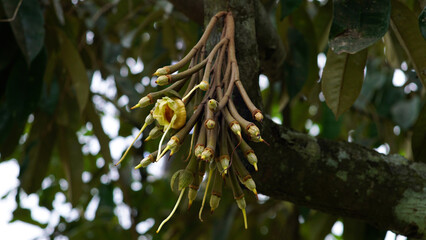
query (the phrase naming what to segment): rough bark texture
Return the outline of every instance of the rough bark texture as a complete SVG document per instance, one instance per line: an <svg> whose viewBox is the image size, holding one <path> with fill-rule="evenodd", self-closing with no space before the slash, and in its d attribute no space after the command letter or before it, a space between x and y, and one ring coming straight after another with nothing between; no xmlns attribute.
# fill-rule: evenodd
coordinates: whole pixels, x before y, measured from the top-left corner
<svg viewBox="0 0 426 240"><path fill-rule="evenodd" d="M399 155L385 156L374 151L355 144L314 138L310 136L287 129L274 123L269 119L265 119L261 127L263 137L271 144L270 148L263 144L251 144L259 158L259 172L253 174L257 184L259 192L277 199L289 200L295 203L341 216L353 217L364 220L378 227L391 230L397 233L412 237L425 238L426 232L426 164L410 162ZM218 11L229 9L233 12L236 26L236 41L237 55L240 71L240 77L246 89L253 100L259 107L260 97L258 82L258 77L260 70L260 55L265 46L258 45L259 36L256 31L264 31L267 20L259 20L259 9L261 5L251 0L232 0L228 1L206 0L204 4L205 21ZM270 43L271 49L275 48L279 49L279 43ZM238 106L244 106L243 102L238 102ZM273 54L268 54L274 58L280 59ZM271 36L276 42L281 40Z"/></svg>

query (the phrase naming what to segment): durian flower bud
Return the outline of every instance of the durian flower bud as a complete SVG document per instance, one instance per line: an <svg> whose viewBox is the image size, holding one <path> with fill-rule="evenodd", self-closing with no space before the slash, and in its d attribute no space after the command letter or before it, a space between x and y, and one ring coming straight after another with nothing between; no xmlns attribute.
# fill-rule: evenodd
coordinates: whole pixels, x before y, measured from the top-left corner
<svg viewBox="0 0 426 240"><path fill-rule="evenodd" d="M157 69L155 73L152 75L159 76L169 74L169 68L167 67L164 67Z"/></svg>
<svg viewBox="0 0 426 240"><path fill-rule="evenodd" d="M207 129L213 129L215 127L216 123L213 119L208 119L205 121L205 125Z"/></svg>
<svg viewBox="0 0 426 240"><path fill-rule="evenodd" d="M182 171L179 177L179 184L178 189L181 190L189 186L193 180L194 178L193 174L190 171L185 169L185 170Z"/></svg>
<svg viewBox="0 0 426 240"><path fill-rule="evenodd" d="M248 180L243 181L243 184L251 191L257 195L257 192L255 183L253 179L251 178L246 179Z"/></svg>
<svg viewBox="0 0 426 240"><path fill-rule="evenodd" d="M210 202L211 212L213 212L219 205L221 198L222 197L218 196L212 194L210 198Z"/></svg>
<svg viewBox="0 0 426 240"><path fill-rule="evenodd" d="M196 198L198 190L198 187L191 185L190 184L188 195L189 205L188 203L188 208L190 208L193 202Z"/></svg>
<svg viewBox="0 0 426 240"><path fill-rule="evenodd" d="M207 81L203 81L199 84L199 88L203 91L207 91L209 87L209 83Z"/></svg>
<svg viewBox="0 0 426 240"><path fill-rule="evenodd" d="M230 123L230 127L233 133L239 136L241 136L241 128L240 124L236 121Z"/></svg>
<svg viewBox="0 0 426 240"><path fill-rule="evenodd" d="M214 154L214 150L210 149L211 148L206 147L202 153L201 155L201 159L205 161L210 162Z"/></svg>
<svg viewBox="0 0 426 240"><path fill-rule="evenodd" d="M150 153L150 155L141 160L139 165L136 166L135 169L138 169L142 167L144 168L146 167L153 162L154 162L154 159L152 155Z"/></svg>
<svg viewBox="0 0 426 240"><path fill-rule="evenodd" d="M155 82L160 86L163 86L169 84L171 80L170 78L172 78L168 75L163 75L159 76Z"/></svg>
<svg viewBox="0 0 426 240"><path fill-rule="evenodd" d="M260 132L259 128L255 125L254 124L250 124L247 130L247 131L249 134L251 138L256 138L254 137L260 136Z"/></svg>
<svg viewBox="0 0 426 240"><path fill-rule="evenodd" d="M257 170L258 172L257 164L258 160L256 155L255 155L253 151L249 151L251 152L247 153L246 157L249 163L254 166L256 172Z"/></svg>
<svg viewBox="0 0 426 240"><path fill-rule="evenodd" d="M171 150L172 153L174 153L179 145L179 139L176 137L175 136L171 137L171 138L167 144L167 148Z"/></svg>
<svg viewBox="0 0 426 240"><path fill-rule="evenodd" d="M151 104L152 103L151 100L149 93L147 96L142 97L136 105L131 108L132 109L138 108L138 107L142 108L147 106Z"/></svg>
<svg viewBox="0 0 426 240"><path fill-rule="evenodd" d="M226 174L229 167L230 161L230 159L228 155L222 155L224 156L220 156L219 160L222 168L224 172L224 174Z"/></svg>
<svg viewBox="0 0 426 240"><path fill-rule="evenodd" d="M262 122L264 118L262 113L260 111L258 112L254 115L254 118L257 120L255 121Z"/></svg>
<svg viewBox="0 0 426 240"><path fill-rule="evenodd" d="M156 127L152 128L150 132L148 137L144 140L146 141L150 141L149 140L158 138L159 137L163 134L162 128L158 126L154 126Z"/></svg>
<svg viewBox="0 0 426 240"><path fill-rule="evenodd" d="M244 197L243 197L239 199L236 199L237 204L240 209L242 210L246 208L246 202Z"/></svg>
<svg viewBox="0 0 426 240"><path fill-rule="evenodd" d="M145 123L148 125L152 124L154 121L155 120L153 116L152 111L147 115L147 117L145 119Z"/></svg>
<svg viewBox="0 0 426 240"><path fill-rule="evenodd" d="M199 158L201 158L201 155L204 150L205 146L204 148L204 145L202 145L198 144L197 146L196 144L195 150L194 152L196 157Z"/></svg>
<svg viewBox="0 0 426 240"><path fill-rule="evenodd" d="M209 109L213 111L214 112L216 111L218 104L218 103L215 99L211 99L208 101L208 105Z"/></svg>

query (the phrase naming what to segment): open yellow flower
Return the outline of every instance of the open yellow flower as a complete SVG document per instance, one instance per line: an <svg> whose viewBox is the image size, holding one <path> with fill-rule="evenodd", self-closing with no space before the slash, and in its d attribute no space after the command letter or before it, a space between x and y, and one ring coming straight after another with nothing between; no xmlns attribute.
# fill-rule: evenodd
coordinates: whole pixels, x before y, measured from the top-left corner
<svg viewBox="0 0 426 240"><path fill-rule="evenodd" d="M153 117L160 125L164 126L165 131L160 141L159 146L157 157L156 161L158 161L165 152L167 148L161 154L161 147L165 137L171 128L176 129L183 127L186 121L186 112L184 102L178 98L174 98L164 97L162 99L158 99L154 108Z"/></svg>
<svg viewBox="0 0 426 240"><path fill-rule="evenodd" d="M185 125L186 119L186 112L184 103L178 98L163 97L163 98L158 100L154 108L153 115L154 119L161 125L165 127L166 129L171 125L170 127L174 129L178 129Z"/></svg>

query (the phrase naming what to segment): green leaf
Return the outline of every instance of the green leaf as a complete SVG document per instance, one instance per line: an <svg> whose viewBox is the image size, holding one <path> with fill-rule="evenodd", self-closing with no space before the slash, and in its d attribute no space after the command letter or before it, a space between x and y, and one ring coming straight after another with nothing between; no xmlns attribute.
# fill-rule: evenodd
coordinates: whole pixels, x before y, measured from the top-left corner
<svg viewBox="0 0 426 240"><path fill-rule="evenodd" d="M38 226L41 228L46 228L47 226L47 224L42 224L37 221L34 220L31 215L31 210L29 209L18 207L13 213L13 219L9 222L14 222L19 220L30 224Z"/></svg>
<svg viewBox="0 0 426 240"><path fill-rule="evenodd" d="M291 14L294 10L300 6L302 2L302 0L280 0L281 6L281 15L280 19L282 20L283 19L287 16Z"/></svg>
<svg viewBox="0 0 426 240"><path fill-rule="evenodd" d="M301 7L294 12L291 17L295 27L303 36L306 50L300 50L302 43L294 44L299 47L299 58L301 57L301 53L306 52L306 59L304 59L306 65L306 69L300 70L307 72L307 78L305 82L301 91L303 95L308 95L316 83L319 77L318 73L319 71L317 62L318 48L317 36L315 30L313 22L305 8ZM300 66L300 61L298 65ZM290 42L291 45L291 39Z"/></svg>
<svg viewBox="0 0 426 240"><path fill-rule="evenodd" d="M89 80L86 71L86 69L78 52L77 49L65 34L65 33L58 29L57 32L59 38L61 42L61 48L60 55L63 63L68 73L71 78L79 107L81 114L84 110L89 96Z"/></svg>
<svg viewBox="0 0 426 240"><path fill-rule="evenodd" d="M21 183L21 187L29 194L35 192L41 187L41 184L48 171L54 144L56 140L56 128L53 121L50 116L39 111L35 116L28 139L26 140L22 157L21 162L19 178Z"/></svg>
<svg viewBox="0 0 426 240"><path fill-rule="evenodd" d="M406 53L399 43L392 28L391 27L384 37L385 51L386 60L392 68L401 68L402 61L403 62L408 60Z"/></svg>
<svg viewBox="0 0 426 240"><path fill-rule="evenodd" d="M426 86L426 42L421 35L419 30L417 26L417 20L413 12L408 9L405 5L400 2L396 0L392 0L391 26L397 38L412 64L417 73L418 77L422 80L423 86Z"/></svg>
<svg viewBox="0 0 426 240"><path fill-rule="evenodd" d="M315 33L317 40L317 47L318 51L322 52L327 45L329 33L330 31L332 20L332 1L327 1L327 4L318 8L318 12L315 16L312 22L313 22Z"/></svg>
<svg viewBox="0 0 426 240"><path fill-rule="evenodd" d="M362 87L361 91L359 96L354 104L355 107L362 110L367 111L367 106L372 100L375 92L383 87L387 79L392 78L393 74L393 70L388 67L382 66L384 60L378 59L369 59L367 62L367 66L366 75Z"/></svg>
<svg viewBox="0 0 426 240"><path fill-rule="evenodd" d="M327 60L322 77L322 90L327 104L337 118L339 116L348 109L350 108L357 98L361 90L364 76L364 69L367 57L367 48L355 54L341 53L343 54L335 54L330 48L327 54Z"/></svg>
<svg viewBox="0 0 426 240"><path fill-rule="evenodd" d="M420 114L413 128L412 142L412 146L413 156L416 161L426 162L426 147L425 149L426 143L426 104L424 104L422 110L421 108Z"/></svg>
<svg viewBox="0 0 426 240"><path fill-rule="evenodd" d="M80 115L78 102L76 98L73 94L72 92L64 92L60 98L55 116L56 116L55 119L58 125L66 127L71 129L74 131L78 131L79 128L80 130L81 124L81 117ZM69 88L68 91L70 90Z"/></svg>
<svg viewBox="0 0 426 240"><path fill-rule="evenodd" d="M333 3L333 20L329 37L329 46L337 53L347 52L348 53L355 53L366 48L382 38L384 34L388 31L390 12L390 0L363 1L355 0L335 0Z"/></svg>
<svg viewBox="0 0 426 240"><path fill-rule="evenodd" d="M13 35L13 32L10 26L6 24L0 24L0 32L2 33L2 37L0 39L0 46L6 46L8 47L3 47L0 53L0 72L9 68L11 64L13 64L17 56L21 56L20 51L20 50L15 39ZM0 14L1 12L1 4L0 6Z"/></svg>
<svg viewBox="0 0 426 240"><path fill-rule="evenodd" d="M299 31L293 28L289 28L288 33L289 50L286 58L284 63L285 81L286 79L287 90L291 99L295 97L300 91L303 87L307 79L308 75L308 47L304 37Z"/></svg>
<svg viewBox="0 0 426 240"><path fill-rule="evenodd" d="M27 67L24 58L20 55L11 67L9 74L4 77L7 78L4 101L0 105L0 140L2 159L4 159L13 152L18 142L20 135L27 121L29 114L33 112L36 108L40 98L40 94L43 83L42 82L46 61L46 52L41 51L30 68L29 70Z"/></svg>
<svg viewBox="0 0 426 240"><path fill-rule="evenodd" d="M15 38L24 56L28 66L35 58L42 48L44 43L45 30L44 29L44 20L39 1L35 0L23 0L21 6L19 7L19 1L15 0L0 0L3 6L5 13L8 18L12 18L17 7L19 8L15 19L10 22Z"/></svg>
<svg viewBox="0 0 426 240"><path fill-rule="evenodd" d="M58 145L60 158L62 162L69 186L68 193L70 201L74 207L79 203L82 192L83 181L82 183L83 161L83 155L81 151L81 146L74 131L68 128L63 127L59 127L58 132Z"/></svg>
<svg viewBox="0 0 426 240"><path fill-rule="evenodd" d="M418 18L419 26L421 33L424 39L426 40L426 8L425 6Z"/></svg>
<svg viewBox="0 0 426 240"><path fill-rule="evenodd" d="M327 107L325 103L321 103L321 113L322 111L320 122L321 129L319 137L329 139L338 139L341 132L342 127L343 123L343 119L344 118L340 117L337 119L333 117L333 112Z"/></svg>

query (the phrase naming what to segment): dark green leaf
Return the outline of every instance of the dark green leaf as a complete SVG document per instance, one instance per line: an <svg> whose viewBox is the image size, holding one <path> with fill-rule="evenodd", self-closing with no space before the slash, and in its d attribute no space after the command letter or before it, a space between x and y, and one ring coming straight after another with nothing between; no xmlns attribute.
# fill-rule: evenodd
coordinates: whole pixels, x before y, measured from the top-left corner
<svg viewBox="0 0 426 240"><path fill-rule="evenodd" d="M0 46L4 46L0 52L0 71L4 70L8 68L10 64L13 64L16 57L20 55L19 51L20 51L18 46L13 35L13 33L11 27L7 24L0 24L0 32L2 33L2 37L0 39ZM1 12L1 4L0 6L0 14ZM2 87L1 85L0 88Z"/></svg>
<svg viewBox="0 0 426 240"><path fill-rule="evenodd" d="M420 15L419 16L418 21L419 23L419 27L422 35L425 40L426 40L426 7L424 7Z"/></svg>
<svg viewBox="0 0 426 240"><path fill-rule="evenodd" d="M68 192L70 201L75 207L79 202L82 192L83 182L82 184L83 161L83 155L81 151L81 146L74 131L68 128L63 127L59 127L58 132L58 143L59 153L65 173L69 186Z"/></svg>
<svg viewBox="0 0 426 240"><path fill-rule="evenodd" d="M107 184L109 185L102 184L99 188L99 194L100 200L99 205L96 212L96 217L108 220L111 220L114 216L114 209L115 205L113 199L113 187L115 187L111 184Z"/></svg>
<svg viewBox="0 0 426 240"><path fill-rule="evenodd" d="M306 97L309 93L317 82L319 77L318 73L319 71L317 62L318 48L317 37L314 26L313 22L310 17L305 8L300 7L294 12L291 17L294 22L295 27L303 36L304 40L302 41L306 43L306 51L297 50L301 53L306 52L306 68L301 71L307 72L307 78L305 82L301 91ZM300 48L301 43L297 44L294 44ZM299 56L302 54L298 54Z"/></svg>
<svg viewBox="0 0 426 240"><path fill-rule="evenodd" d="M405 61L409 60L404 50L395 35L395 33L391 27L384 37L385 51L385 53L386 59L390 66L394 68L401 68L401 64Z"/></svg>
<svg viewBox="0 0 426 240"><path fill-rule="evenodd" d="M354 106L365 111L366 111L367 106L373 98L375 91L382 88L385 83L387 79L392 78L393 74L391 69L387 67L382 67L382 60L377 59L367 60L367 66L366 75L362 87L361 91L359 96L354 104Z"/></svg>
<svg viewBox="0 0 426 240"><path fill-rule="evenodd" d="M329 37L329 44L333 51L337 53L347 52L348 53L355 53L366 48L382 38L384 34L388 31L390 12L390 0L363 1L353 0L335 0L333 3L333 20Z"/></svg>
<svg viewBox="0 0 426 240"><path fill-rule="evenodd" d="M59 125L70 128L75 131L76 131L80 128L81 124L81 119L80 115L78 102L72 92L65 92L60 98L58 105L58 109L56 112L56 117L55 119L58 124Z"/></svg>
<svg viewBox="0 0 426 240"><path fill-rule="evenodd" d="M5 100L0 106L0 145L7 141L9 146L7 150L2 147L2 158L4 158L8 155L13 152L23 128L25 125L29 114L33 112L36 108L39 100L42 86L43 73L45 68L46 60L46 54L43 50L37 57L29 70L26 66L25 61L22 57L18 58L12 67L8 76L7 77ZM20 133L16 132L20 130ZM7 152L3 152L4 149Z"/></svg>
<svg viewBox="0 0 426 240"><path fill-rule="evenodd" d="M56 128L50 116L40 112L35 114L35 118L30 131L29 136L25 143L24 150L21 161L19 178L21 183L21 187L29 194L38 190L41 186L41 184L46 175L48 170L52 152L56 139Z"/></svg>
<svg viewBox="0 0 426 240"><path fill-rule="evenodd" d="M42 224L37 221L33 220L32 216L31 218L31 213L30 209L29 209L18 207L13 213L13 219L9 222L14 222L18 220L31 224L38 226L41 228L46 228L47 224Z"/></svg>
<svg viewBox="0 0 426 240"><path fill-rule="evenodd" d="M25 122L13 122L9 124L10 130L11 131L6 137L2 144L0 146L1 160L4 160L9 158L14 152L19 143L19 140L25 128ZM3 117L8 117L7 113L4 114Z"/></svg>
<svg viewBox="0 0 426 240"><path fill-rule="evenodd" d="M330 48L327 55L327 60L322 77L322 90L327 104L336 116L337 117L350 108L357 98L361 90L364 76L364 69L367 57L367 48L355 54L341 53L343 54L335 54Z"/></svg>
<svg viewBox="0 0 426 240"><path fill-rule="evenodd" d="M44 21L43 16L39 2L36 0L23 0L15 19L10 22L16 40L23 54L28 65L33 61L42 48L44 43L44 37L45 33L44 26ZM19 1L13 0L1 0L2 5L7 17L12 18L15 11L18 6Z"/></svg>
<svg viewBox="0 0 426 240"><path fill-rule="evenodd" d="M303 87L307 79L308 75L308 49L307 44L303 35L297 30L293 28L290 28L287 33L288 34L289 50L286 59L284 63L285 73L285 78L288 92L291 99L295 97L300 91Z"/></svg>
<svg viewBox="0 0 426 240"><path fill-rule="evenodd" d="M413 66L417 73L418 77L422 80L423 86L426 86L426 42L421 35L419 30L417 26L417 20L413 12L409 10L406 6L397 0L392 0L391 26L394 32L402 47L405 51Z"/></svg>
<svg viewBox="0 0 426 240"><path fill-rule="evenodd" d="M73 84L73 86L77 99L80 110L80 113L84 111L89 95L89 80L86 71L86 69L78 52L76 48L68 38L62 31L58 29L58 35L61 41L61 50L60 54L63 63L68 72Z"/></svg>
<svg viewBox="0 0 426 240"><path fill-rule="evenodd" d="M327 107L325 103L321 103L322 112L321 119L320 124L321 122L321 128L320 137L328 139L338 139L339 136L342 128L343 119L344 118L340 117L337 119L333 116L333 112Z"/></svg>
<svg viewBox="0 0 426 240"><path fill-rule="evenodd" d="M319 52L322 52L327 45L328 39L329 34L332 21L332 1L327 1L327 4L323 6L319 7L318 13L315 16L312 22L313 22L315 33L317 40L317 48Z"/></svg>
<svg viewBox="0 0 426 240"><path fill-rule="evenodd" d="M280 18L281 20L292 13L293 11L301 5L302 1L303 0L280 0L281 6L281 16Z"/></svg>
<svg viewBox="0 0 426 240"><path fill-rule="evenodd" d="M425 145L426 147L426 104L424 104L419 116L413 128L412 143L413 156L416 161L426 162L426 150Z"/></svg>
<svg viewBox="0 0 426 240"><path fill-rule="evenodd" d="M58 183L53 183L52 185L48 187L43 189L43 190L38 192L39 196L39 204L41 207L45 207L50 210L53 210L53 204L52 204L55 198L56 194L56 193L61 191L60 187Z"/></svg>

